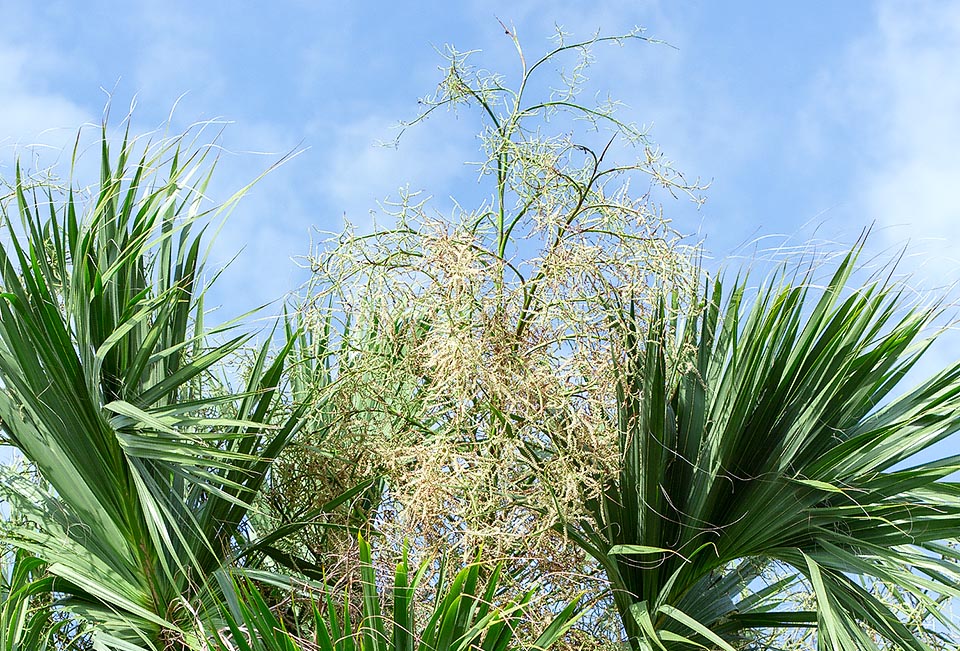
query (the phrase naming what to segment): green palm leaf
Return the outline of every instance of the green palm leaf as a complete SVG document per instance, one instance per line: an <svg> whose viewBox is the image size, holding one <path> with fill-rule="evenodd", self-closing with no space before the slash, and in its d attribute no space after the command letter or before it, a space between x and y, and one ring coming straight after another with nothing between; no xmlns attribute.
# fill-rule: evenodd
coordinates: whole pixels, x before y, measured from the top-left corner
<svg viewBox="0 0 960 651"><path fill-rule="evenodd" d="M757 629L817 626L821 649L873 649L880 638L902 649L925 649L921 631L902 622L888 604L872 595L869 587L882 583L916 596L932 617L940 617L938 595L957 596L960 566L940 542L956 537L960 520L960 486L948 478L960 469L960 457L903 466L910 458L960 429L960 364L954 365L904 395L892 398L892 390L930 344L922 333L937 311L907 307L897 287L877 282L851 292L845 287L856 263L857 250L846 257L824 289L813 290L809 277L761 289L749 307L745 280L726 290L721 281L709 282L700 304L676 319L667 319L664 305L646 327L629 309L621 316L626 354L620 369L617 422L624 458L623 469L602 498L588 505L592 516L568 533L603 565L613 585L616 604L635 649L720 648L745 644ZM816 598L813 612L789 612L774 605L799 584L788 578L763 589L762 572L773 564L790 568Z"/></svg>
<svg viewBox="0 0 960 651"><path fill-rule="evenodd" d="M64 629L67 622L55 620L51 600L54 578L45 572L46 567L43 561L20 550L16 550L3 555L3 564L0 568L0 648L4 651L45 651L53 646L53 641L58 632Z"/></svg>
<svg viewBox="0 0 960 651"><path fill-rule="evenodd" d="M94 624L98 644L116 647L188 646L201 601L217 592L209 578L234 556L236 538L265 479L271 461L296 432L303 409L283 406L279 392L286 357L295 344L293 337L275 356L264 346L255 357L252 374L240 391L232 392L216 381L218 365L248 343L249 335L225 336L231 326L210 329L203 327L203 222L216 215L202 206L209 175L203 151L183 152L180 139L151 146L136 160L134 143L124 141L115 160L111 156L103 130L100 185L89 203L81 203L72 190L60 197L47 185L32 186L18 173L13 199L17 216L5 215L10 240L0 247L0 379L5 389L0 398L3 434L39 472L50 488L34 484L5 469L2 493L24 524L6 529L4 539L46 561L68 608Z"/></svg>
<svg viewBox="0 0 960 651"><path fill-rule="evenodd" d="M517 634L527 604L533 595L533 590L504 605L496 606L493 602L500 588L501 566L496 567L482 583L480 564L473 563L462 569L448 582L441 577L425 622L418 626L416 614L424 609L414 598L429 565L411 569L405 549L391 583L384 587L377 583L370 545L361 536L359 540L362 582L362 611L359 627L352 626L348 593L344 595L343 607L329 588L324 588L325 616L315 607L313 635L290 633L251 581L239 580L236 592L240 597L230 608L222 608L207 622L214 645L220 651L297 651L302 648L322 651L464 651L479 649L486 651L546 651L564 636L582 614L576 601L557 613L536 639L523 642ZM392 612L387 614L383 601L392 603Z"/></svg>

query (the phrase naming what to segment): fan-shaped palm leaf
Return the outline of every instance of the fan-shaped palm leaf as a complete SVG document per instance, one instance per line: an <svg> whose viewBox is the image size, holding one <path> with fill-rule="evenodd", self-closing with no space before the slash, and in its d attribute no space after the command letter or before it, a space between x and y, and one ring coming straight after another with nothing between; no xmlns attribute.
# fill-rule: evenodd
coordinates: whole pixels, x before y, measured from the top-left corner
<svg viewBox="0 0 960 651"><path fill-rule="evenodd" d="M25 524L4 531L5 539L47 561L71 610L96 624L97 644L157 647L188 643L199 599L211 588L210 578L233 554L232 545L273 458L296 430L301 412L282 405L277 392L290 343L271 359L266 345L256 354L245 388L233 394L214 381L219 363L249 341L247 335L227 336L228 329L208 330L203 325L202 219L208 217L201 204L208 180L203 151L185 152L179 139L149 148L133 160L134 144L124 140L118 158L111 159L104 130L100 185L87 205L70 190L60 197L46 183L33 187L18 174L12 198L17 218L7 214L8 242L0 246L0 382L0 413L5 437L41 472L46 488L4 469L2 494Z"/></svg>
<svg viewBox="0 0 960 651"><path fill-rule="evenodd" d="M749 642L754 628L816 627L820 648L847 651L875 648L879 637L901 649L925 649L919 635L868 589L875 581L913 593L936 619L941 605L929 595L960 595L958 556L942 543L960 532L960 485L946 479L960 468L960 456L908 465L913 457L960 428L960 365L952 366L905 394L891 399L891 392L930 343L921 336L935 310L907 308L897 287L878 282L852 292L844 289L856 262L856 250L841 265L824 289L814 290L805 279L759 290L752 306L747 306L746 282L737 282L729 292L720 281L709 283L700 308L669 323L662 315L644 328L627 309L623 319L627 353L621 368L617 420L624 458L623 470L602 498L589 505L592 518L568 532L604 566L614 586L617 606L635 649L733 648ZM772 563L791 568L815 596L815 609L795 613L774 606L792 584L786 579L763 591L758 572Z"/></svg>

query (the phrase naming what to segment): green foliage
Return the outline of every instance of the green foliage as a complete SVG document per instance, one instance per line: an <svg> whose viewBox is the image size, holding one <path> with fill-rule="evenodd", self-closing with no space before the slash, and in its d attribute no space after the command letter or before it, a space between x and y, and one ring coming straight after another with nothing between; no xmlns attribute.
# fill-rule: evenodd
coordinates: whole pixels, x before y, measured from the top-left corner
<svg viewBox="0 0 960 651"><path fill-rule="evenodd" d="M956 538L960 506L960 485L946 479L960 469L960 456L919 463L913 458L960 428L960 364L955 364L905 394L893 398L892 391L932 341L921 334L937 311L906 306L902 288L877 281L851 291L846 286L860 250L852 251L823 289L814 289L812 274L759 289L751 306L745 279L728 290L720 280L707 283L699 310L669 320L661 303L658 320L641 326L629 307L620 314L624 337L615 423L623 451L623 466L602 497L589 503L590 519L569 523L566 532L606 568L620 615L636 649L673 649L696 643L730 650L751 640L755 629L816 627L820 649L877 649L878 639L903 649L930 649L920 638L931 633L901 622L890 602L878 598L869 588L885 584L913 596L924 613L920 620L936 622L949 637L957 627L941 615L942 598L959 596L960 557L943 542ZM811 608L797 612L780 607L797 585L788 577L764 588L760 571L772 562L788 568L813 592ZM681 349L673 364L666 351Z"/></svg>
<svg viewBox="0 0 960 651"><path fill-rule="evenodd" d="M441 570L432 605L422 626L417 625L419 587L428 568L427 564L411 569L405 549L394 573L392 585L381 589L375 572L370 546L361 536L359 543L362 580L362 611L358 622L352 621L349 591L341 605L331 590L324 592L324 603L313 606L314 619L311 646L319 651L517 651L543 651L560 639L577 619L578 602L572 602L556 615L531 642L522 642L516 638L534 589L517 599L497 607L502 566L497 566L482 580L483 567L477 561L462 569L447 583ZM224 613L226 624L215 634L219 651L293 651L302 648L304 637L289 633L252 583L244 581L238 591L244 598L236 602L233 609Z"/></svg>
<svg viewBox="0 0 960 651"><path fill-rule="evenodd" d="M51 604L54 578L45 572L47 566L42 560L30 556L19 549L4 555L4 563L0 571L0 651L45 651L50 648L58 632L67 627L65 620L56 621Z"/></svg>
<svg viewBox="0 0 960 651"><path fill-rule="evenodd" d="M348 328L339 333L333 333L331 321L312 328L288 332L287 336L296 341L293 359L286 372L292 404L311 406L304 413L298 434L275 460L264 488L258 511L250 520L258 531L272 532L247 548L250 553L261 554L313 580L331 583L348 580L329 560L354 546L358 533L368 530L385 492L384 480L363 463L362 443L345 437L341 421L347 392L334 374L348 362L351 350L335 342L336 334L349 339ZM370 349L376 341L368 341Z"/></svg>
<svg viewBox="0 0 960 651"><path fill-rule="evenodd" d="M10 468L2 468L2 494L16 516L3 529L3 540L44 560L68 611L94 624L95 643L121 648L189 645L199 600L212 597L210 577L234 557L236 539L272 461L296 430L302 407L290 411L276 399L290 342L270 359L266 344L255 356L246 386L235 392L214 381L217 365L245 345L250 335L237 335L214 343L228 328L207 329L203 323L202 221L209 216L200 203L210 174L204 170L205 151L184 151L179 140L161 143L134 159L135 144L125 138L115 159L110 156L105 128L102 139L100 185L88 202L81 202L72 188L57 196L51 184L32 185L18 173L12 199L14 216L5 211L9 240L0 246L0 380L6 389L0 396L3 435L43 477L38 483Z"/></svg>
<svg viewBox="0 0 960 651"><path fill-rule="evenodd" d="M179 139L141 148L124 137L118 157L111 157L105 126L101 138L101 182L87 202L74 189L26 180L19 172L4 212L8 238L0 246L0 366L2 435L26 460L29 471L3 466L0 492L12 515L0 530L3 542L17 549L2 608L8 625L3 639L15 648L68 643L54 634L65 626L84 633L71 642L85 649L203 649L209 642L204 616L228 602L239 620L269 628L264 643L289 644L270 620L277 605L244 583L238 595L226 575L235 570L289 584L288 574L327 581L327 558L305 561L285 540L307 526L338 532L325 547L338 553L344 538L367 526L384 487L374 476L337 486L329 498L282 520L259 511L265 489L275 487L272 465L302 428L321 432L336 414L316 392L332 382L330 336L305 331L286 319L280 349L271 353L273 337L254 350L250 334L229 334L237 325L205 326L202 232L217 212L201 205L211 171L204 166L205 150L192 151ZM478 569L453 582L454 599L423 632L427 639L483 635L487 625L506 641L505 622L516 623L523 603L494 611L472 592ZM390 601L408 593L407 609L380 614L369 548L362 542L365 609L359 633L369 647L380 644L375 623L407 616L393 631L398 641L413 620L415 583L395 587ZM248 359L239 389L223 370L240 358ZM563 620L550 630L563 634ZM406 581L405 563L396 580ZM570 620L575 605L561 613Z"/></svg>
<svg viewBox="0 0 960 651"><path fill-rule="evenodd" d="M561 43L530 66L520 51L521 75L516 87L470 66L471 54L449 51L449 66L436 95L423 101L426 116L442 107L475 107L483 125L481 179L493 186L489 202L443 221L415 196L402 196L394 227L359 236L350 231L314 259L317 278L304 320L324 324L350 313L349 364L337 368L339 437L328 442L347 441L368 453L361 461L387 474L395 536L415 535L438 546L483 542L503 554L535 557L547 568L570 540L592 558L609 580L616 609L633 648L724 648L781 642L795 631L814 631L824 648L870 649L881 639L913 649L923 648L944 599L955 594L956 557L944 542L956 534L956 486L944 479L959 468L954 458L903 468L900 464L957 430L956 366L899 399L891 392L928 344L923 331L935 312L907 306L897 286L877 283L852 291L846 287L856 256L852 253L817 301L808 276L760 291L753 308L746 308L747 282L709 282L703 296L695 289L697 273L648 192L631 195L630 182L697 196L697 185L676 174L645 134L616 118L611 104L592 107L576 101L592 42ZM571 52L581 56L569 86L534 99L536 74ZM907 620L890 596L912 594L922 615ZM634 163L618 164L624 143L644 154ZM590 570L590 563L574 560L565 573ZM577 120L606 133L576 131ZM552 137L547 127L573 125ZM792 609L806 591L813 601Z"/></svg>
<svg viewBox="0 0 960 651"><path fill-rule="evenodd" d="M956 626L940 610L959 594L960 456L921 462L916 458L960 428L960 362L897 397L894 390L933 340L925 335L938 309L909 306L899 285L879 281L849 288L862 242L817 289L813 269L750 292L746 281L704 283L651 193L658 189L699 199L699 187L675 172L644 132L616 118L613 104L578 103L592 44L641 38L636 34L559 45L529 65L519 46L520 81L516 88L471 67L468 55L451 50L444 80L420 118L451 105L479 109L490 201L447 220L432 217L415 196L402 197L395 227L345 236L314 260L318 276L295 319L286 318L259 347L233 323L210 328L204 321L204 230L220 211L203 204L212 167L183 137L140 147L125 134L115 157L102 130L100 181L90 195L18 174L2 208L7 234L0 247L0 435L26 459L27 469L0 467L0 494L10 515L0 526L5 564L0 583L0 650L44 648L253 651L513 651L626 643L636 650L803 648L855 651L895 647L917 651L955 647ZM578 59L559 90L543 91L536 74L571 53ZM610 602L625 635L586 626ZM407 542L464 563L410 562ZM581 599L600 575L607 600ZM383 540L377 555L365 541Z"/></svg>
<svg viewBox="0 0 960 651"><path fill-rule="evenodd" d="M459 540L467 549L481 541L489 552L520 553L514 546L546 537L556 547L550 528L556 520L581 512L583 501L600 493L602 482L584 480L615 472L619 464L616 437L598 416L615 401L609 350L612 339L605 313L625 295L649 301L657 279L679 286L696 282L691 253L659 209L660 195L683 194L699 200L699 186L678 174L643 130L618 118L616 103L580 101L592 48L642 39L635 34L569 43L561 33L555 48L529 63L518 46L519 81L513 85L472 65L476 54L448 49L444 78L434 95L420 101L425 110L409 127L448 107L475 117L481 145L480 185L489 196L477 207L458 205L448 219L433 215L430 204L409 193L401 197L393 215L396 223L364 235L349 229L312 259L316 275L304 305L304 321L319 333L342 324L344 349L333 385L324 384L324 404L332 409L333 433L304 442L323 456L355 455L357 463L388 476L397 540L411 533L440 547ZM558 80L549 73L571 63L574 71Z"/></svg>

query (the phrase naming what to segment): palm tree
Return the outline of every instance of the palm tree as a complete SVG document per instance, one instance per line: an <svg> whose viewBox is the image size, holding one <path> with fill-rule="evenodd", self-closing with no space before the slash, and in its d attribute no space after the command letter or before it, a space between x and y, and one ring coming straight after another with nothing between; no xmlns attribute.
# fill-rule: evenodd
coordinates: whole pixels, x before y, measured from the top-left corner
<svg viewBox="0 0 960 651"><path fill-rule="evenodd" d="M960 456L918 462L915 457L960 428L960 364L954 364L900 397L891 393L932 342L922 334L938 310L906 306L902 289L889 282L872 282L851 292L846 287L862 243L842 261L826 287L814 290L811 273L758 290L751 306L745 279L728 289L720 279L709 283L697 305L668 319L664 300L645 325L632 305L619 315L624 341L615 418L623 456L622 468L601 497L588 504L589 518L563 524L566 533L601 564L612 584L616 607L634 650L757 648L758 633L772 629L813 628L819 649L837 651L879 649L879 639L900 649L931 649L922 639L953 639L957 627L939 612L945 598L960 596L960 556L946 543L960 532L960 484L948 480L960 467ZM902 620L874 588L883 584L915 598L930 629ZM811 607L796 609L788 602L797 591L810 591ZM780 580L763 581L766 569L788 569Z"/></svg>
<svg viewBox="0 0 960 651"><path fill-rule="evenodd" d="M239 559L238 539L273 459L297 430L304 407L286 405L279 390L285 358L294 345L293 337L272 357L268 343L255 352L244 387L236 391L219 379L218 365L245 346L252 335L204 326L203 221L215 215L201 205L209 178L203 149L189 151L180 138L145 147L140 157L125 134L118 157L111 157L105 126L101 140L101 181L87 204L72 187L59 196L48 181L32 184L19 173L9 199L14 215L5 213L9 237L0 247L0 382L0 415L3 435L39 473L40 483L3 467L1 492L16 518L3 531L3 540L45 561L66 610L90 624L97 648L185 648L195 641L197 614L217 591L214 574Z"/></svg>

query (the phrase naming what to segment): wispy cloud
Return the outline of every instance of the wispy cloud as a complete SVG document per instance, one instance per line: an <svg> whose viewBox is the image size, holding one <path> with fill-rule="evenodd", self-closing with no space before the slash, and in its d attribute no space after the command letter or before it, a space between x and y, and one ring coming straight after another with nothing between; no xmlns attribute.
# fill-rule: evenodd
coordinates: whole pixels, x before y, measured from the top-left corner
<svg viewBox="0 0 960 651"><path fill-rule="evenodd" d="M906 2L893 0L879 3L873 30L852 45L842 66L826 75L821 98L829 116L852 137L853 191L864 219L876 219L880 238L891 246L901 246L910 240L908 264L917 271L921 280L951 283L960 278L956 238L960 209L956 189L960 183L960 69L960 1Z"/></svg>
<svg viewBox="0 0 960 651"><path fill-rule="evenodd" d="M12 158L11 154L21 154L24 147L35 146L60 151L74 139L77 127L91 118L82 108L67 97L47 90L35 78L31 59L28 52L22 48L5 44L0 40L0 97L4 98L0 104L0 149L4 163Z"/></svg>
<svg viewBox="0 0 960 651"><path fill-rule="evenodd" d="M852 201L846 212L860 222L875 221L874 248L885 249L885 257L907 246L906 255L898 270L910 274L909 283L925 295L957 297L960 278L960 255L957 244L960 209L956 189L960 184L960 69L960 2L953 0L912 1L886 0L877 3L873 22L859 39L850 44L840 64L824 71L806 116L819 124L812 131L811 144L821 154L843 162L845 169L838 171L838 182L847 184ZM909 387L960 357L960 332L946 332L904 381ZM944 454L956 453L957 443L947 441L939 447Z"/></svg>
<svg viewBox="0 0 960 651"><path fill-rule="evenodd" d="M397 200L401 189L406 188L413 192L422 191L435 196L441 206L454 186L469 191L471 180L476 178L476 170L464 163L481 157L475 137L480 125L467 119L460 121L449 115L440 115L405 132L397 147L388 145L398 134L396 116L368 115L338 126L329 136L329 144L323 148L318 188L325 197L325 202L337 212L323 220L322 226L339 228L344 218L362 228L370 223L371 213L379 213L381 223L384 218L378 204Z"/></svg>

